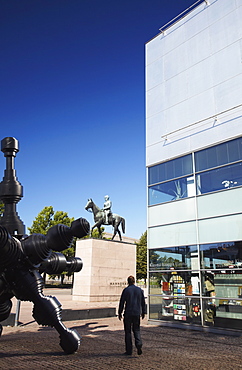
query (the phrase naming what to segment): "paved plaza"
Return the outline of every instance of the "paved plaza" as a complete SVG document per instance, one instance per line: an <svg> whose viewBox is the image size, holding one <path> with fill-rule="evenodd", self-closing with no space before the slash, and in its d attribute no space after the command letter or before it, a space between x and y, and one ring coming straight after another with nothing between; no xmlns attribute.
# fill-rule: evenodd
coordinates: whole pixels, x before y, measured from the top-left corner
<svg viewBox="0 0 242 370"><path fill-rule="evenodd" d="M66 321L65 325L69 328L75 328L82 337L82 342L77 353L70 355L65 355L59 345L59 337L55 329L47 327L40 327L31 317L31 304L23 302L22 314L23 325L15 327L4 327L0 342L0 369L44 369L48 370L71 369L101 369L145 370L170 369L235 369L242 369L242 336L230 336L222 334L202 333L204 332L163 327L148 324L146 319L142 321L141 333L143 341L143 353L140 357L134 352L132 356L124 356L124 333L122 324L117 317L99 319L72 321ZM63 293L62 297L57 295L64 308L71 305L70 296L68 299Z"/></svg>

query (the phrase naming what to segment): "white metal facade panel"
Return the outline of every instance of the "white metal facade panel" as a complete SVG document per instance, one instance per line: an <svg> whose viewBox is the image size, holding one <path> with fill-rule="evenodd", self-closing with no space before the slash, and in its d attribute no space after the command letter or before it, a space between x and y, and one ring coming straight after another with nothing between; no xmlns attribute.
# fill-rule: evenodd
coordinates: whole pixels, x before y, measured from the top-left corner
<svg viewBox="0 0 242 370"><path fill-rule="evenodd" d="M186 222L163 226L158 227L150 228L148 232L148 241L149 249L153 249L162 247L175 246L197 245L196 228L196 224L195 220L190 222Z"/></svg>
<svg viewBox="0 0 242 370"><path fill-rule="evenodd" d="M222 83L217 85L214 89L214 93L216 97L216 109L219 113L220 112L231 107L241 104L242 88L242 74L241 74L227 80ZM240 119L240 125L241 123L241 118L242 117L238 116L238 119ZM241 129L240 132L241 134Z"/></svg>
<svg viewBox="0 0 242 370"><path fill-rule="evenodd" d="M200 244L212 243L216 243L231 242L242 240L242 214L237 215L229 215L224 217L212 218L199 221L199 238Z"/></svg>
<svg viewBox="0 0 242 370"><path fill-rule="evenodd" d="M206 120L209 116L214 116L241 103L242 89L242 46L241 42L242 28L242 0L218 0L211 1L208 7L204 2L188 15L168 29L164 35L160 34L146 45L146 58L147 68L146 72L147 126L147 166L184 154L190 150L194 150L240 135L242 131L242 119L238 113L239 126L235 121L223 125L221 116L219 115L220 125L214 126L211 120L209 129L205 129L196 121L204 120L203 125L208 124ZM184 130L185 126L193 124L192 133ZM168 148L166 139L170 142Z"/></svg>
<svg viewBox="0 0 242 370"><path fill-rule="evenodd" d="M232 188L234 189L229 189L215 193L204 195L197 197L197 210L199 219L204 218L208 218L234 214L238 213L242 213L242 208L241 204L242 196L242 188ZM242 223L241 228L242 230Z"/></svg>
<svg viewBox="0 0 242 370"><path fill-rule="evenodd" d="M188 221L195 220L196 218L195 202L195 198L188 198L186 199L182 199L178 201L171 202L158 205L154 206L148 208L148 227L170 224L171 223Z"/></svg>
<svg viewBox="0 0 242 370"><path fill-rule="evenodd" d="M214 11L209 11L208 14L209 23L212 24L219 21L223 18L224 18L225 14L227 14L235 10L237 6L238 7L241 6L241 0L228 0L230 1L224 0L217 0L211 5L215 5L214 6L212 10Z"/></svg>
<svg viewBox="0 0 242 370"><path fill-rule="evenodd" d="M223 49L237 41L241 38L241 32L233 26L234 23L239 24L241 21L241 14L239 10L234 8L233 11L227 14L223 17L222 21L217 21L210 26L210 48L212 53L216 53L218 51Z"/></svg>

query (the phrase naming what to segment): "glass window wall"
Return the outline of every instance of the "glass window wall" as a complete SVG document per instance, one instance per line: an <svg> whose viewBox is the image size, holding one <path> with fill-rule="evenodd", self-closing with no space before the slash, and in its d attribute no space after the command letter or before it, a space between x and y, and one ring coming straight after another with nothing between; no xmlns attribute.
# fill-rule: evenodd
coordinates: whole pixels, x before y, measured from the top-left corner
<svg viewBox="0 0 242 370"><path fill-rule="evenodd" d="M148 168L148 184L150 185L177 178L180 177L186 176L190 174L192 174L193 170L192 169L192 155L190 154L185 156L172 160L153 166Z"/></svg>
<svg viewBox="0 0 242 370"><path fill-rule="evenodd" d="M242 162L239 163L219 168L201 173L196 175L196 180L197 194L203 194L220 190L227 189L238 186L242 186Z"/></svg>
<svg viewBox="0 0 242 370"><path fill-rule="evenodd" d="M233 329L242 329L242 300L236 300L230 301L222 299L203 299L202 304L203 302L203 315L204 325L209 326L219 327Z"/></svg>
<svg viewBox="0 0 242 370"><path fill-rule="evenodd" d="M202 292L203 296L212 297L226 297L225 301L235 300L237 299L242 299L242 270L229 269L231 270L208 270L202 272Z"/></svg>
<svg viewBox="0 0 242 370"><path fill-rule="evenodd" d="M234 162L242 160L242 137L208 148L197 152L195 152L195 165L196 171L201 171L212 168L222 166Z"/></svg>
<svg viewBox="0 0 242 370"><path fill-rule="evenodd" d="M201 323L201 314L200 299L193 294L193 278L195 278L196 282L194 286L196 293L197 289L198 274L192 274L187 272L176 274L176 272L165 272L154 274L154 272L150 278L150 284L149 288L150 294L150 319L156 319L174 321L191 322L199 324Z"/></svg>
<svg viewBox="0 0 242 370"><path fill-rule="evenodd" d="M204 194L220 190L229 189L233 187L242 186L242 137L241 137L194 153L194 167L193 164L193 156L191 154L153 166L148 168L148 205L155 205L197 195ZM193 181L196 175L196 187Z"/></svg>
<svg viewBox="0 0 242 370"><path fill-rule="evenodd" d="M199 274L191 271L179 271L179 272L170 270L172 271L150 273L149 288L149 294L160 294L163 296L171 296L175 297L180 296L186 296L199 295L200 291Z"/></svg>
<svg viewBox="0 0 242 370"><path fill-rule="evenodd" d="M190 196L194 196L195 194L194 179L193 175L188 177L182 178L155 185L148 188L148 201L149 205L153 205L170 201L176 200Z"/></svg>
<svg viewBox="0 0 242 370"><path fill-rule="evenodd" d="M237 242L205 244L198 247L194 246L171 247L149 250L149 286L150 308L150 319L165 320L176 322L178 321L186 323L218 327L242 329L242 241Z"/></svg>
<svg viewBox="0 0 242 370"><path fill-rule="evenodd" d="M242 241L237 242L223 243L219 243L200 245L200 253L201 269L208 269L231 268L242 268Z"/></svg>
<svg viewBox="0 0 242 370"><path fill-rule="evenodd" d="M166 320L215 326L216 327L242 329L242 241L227 242L187 246L157 248L149 250L149 275L150 319ZM148 186L149 206L193 196L230 189L234 187L242 186L242 137L182 157L159 164L148 169Z"/></svg>
<svg viewBox="0 0 242 370"><path fill-rule="evenodd" d="M150 312L150 319L155 318L157 319L188 322L193 322L200 323L201 316L200 315L200 305L199 300L197 297L200 292L199 273L190 271L180 271L168 270L170 271L154 272L150 273L149 282L150 305L152 306Z"/></svg>
<svg viewBox="0 0 242 370"><path fill-rule="evenodd" d="M203 312L205 325L209 325L232 328L242 329L241 321L242 317L242 270L235 269L213 270L202 271L202 292L203 296L208 298L203 299Z"/></svg>
<svg viewBox="0 0 242 370"><path fill-rule="evenodd" d="M197 246L179 246L181 247L161 248L156 250L150 249L149 252L150 256L149 260L150 266L150 271L154 270L185 269L199 270L198 261L198 255Z"/></svg>

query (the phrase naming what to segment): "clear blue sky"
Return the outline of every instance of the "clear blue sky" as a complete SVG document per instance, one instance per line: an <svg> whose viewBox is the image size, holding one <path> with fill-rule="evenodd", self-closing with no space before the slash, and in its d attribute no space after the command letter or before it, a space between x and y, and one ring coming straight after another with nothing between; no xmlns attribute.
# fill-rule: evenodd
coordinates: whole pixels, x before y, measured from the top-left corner
<svg viewBox="0 0 242 370"><path fill-rule="evenodd" d="M139 238L146 229L146 181L145 158L145 115L144 44L159 33L159 28L190 6L196 0L0 0L0 41L1 49L0 116L1 138L12 136L19 140L20 150L15 161L17 176L24 188L24 197L17 205L18 214L28 228L38 213L46 206L52 205L55 211L66 211L70 217L85 217L93 225L93 216L84 209L88 198L92 198L99 207L103 207L104 195L108 194L113 204L112 211L126 218L126 236ZM6 160L0 151L0 178L2 178ZM106 227L106 232L112 232L112 227Z"/></svg>

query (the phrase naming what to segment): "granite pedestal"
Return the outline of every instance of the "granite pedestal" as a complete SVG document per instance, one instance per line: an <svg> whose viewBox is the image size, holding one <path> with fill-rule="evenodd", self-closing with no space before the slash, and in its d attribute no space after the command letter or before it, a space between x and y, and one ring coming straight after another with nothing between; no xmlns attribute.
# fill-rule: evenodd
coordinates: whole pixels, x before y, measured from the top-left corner
<svg viewBox="0 0 242 370"><path fill-rule="evenodd" d="M121 293L124 287L127 286L127 277L130 275L136 276L136 245L124 242L90 238L77 241L76 248L76 257L82 258L83 262L83 269L74 275L73 294L72 293L73 300L77 300L89 302L99 302L118 301Z"/></svg>

